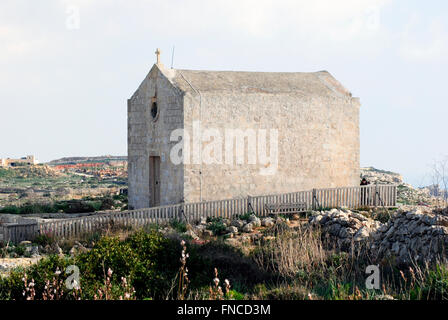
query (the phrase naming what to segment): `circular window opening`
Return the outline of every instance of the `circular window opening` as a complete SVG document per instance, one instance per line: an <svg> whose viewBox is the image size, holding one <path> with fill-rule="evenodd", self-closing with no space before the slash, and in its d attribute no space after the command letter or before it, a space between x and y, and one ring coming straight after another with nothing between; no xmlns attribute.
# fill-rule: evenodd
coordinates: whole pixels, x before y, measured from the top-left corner
<svg viewBox="0 0 448 320"><path fill-rule="evenodd" d="M156 102L154 102L151 107L151 115L154 120L156 119L158 112L158 107Z"/></svg>

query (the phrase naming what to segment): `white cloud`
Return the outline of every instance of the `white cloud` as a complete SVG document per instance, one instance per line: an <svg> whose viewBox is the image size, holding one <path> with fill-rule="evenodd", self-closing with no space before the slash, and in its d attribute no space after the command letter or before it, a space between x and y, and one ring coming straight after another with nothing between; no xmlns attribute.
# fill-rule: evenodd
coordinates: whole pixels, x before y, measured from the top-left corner
<svg viewBox="0 0 448 320"><path fill-rule="evenodd" d="M17 5L8 1L0 5L3 12L0 16L0 59L15 58L22 55L45 55L47 51L57 49L67 35L68 8L79 8L80 26L85 46L98 39L93 35L116 36L119 42L121 37L141 33L143 39L157 36L169 38L179 37L190 38L208 38L221 35L238 39L250 38L266 41L284 39L295 42L305 50L328 48L330 44L348 45L366 50L373 37L382 37L381 18L381 10L390 0L372 0L368 1L348 0L317 0L313 1L301 0L229 0L151 1L137 0L132 2L121 0L61 0L38 7L34 5L27 9L25 2L19 0ZM359 46L362 41L365 46Z"/></svg>

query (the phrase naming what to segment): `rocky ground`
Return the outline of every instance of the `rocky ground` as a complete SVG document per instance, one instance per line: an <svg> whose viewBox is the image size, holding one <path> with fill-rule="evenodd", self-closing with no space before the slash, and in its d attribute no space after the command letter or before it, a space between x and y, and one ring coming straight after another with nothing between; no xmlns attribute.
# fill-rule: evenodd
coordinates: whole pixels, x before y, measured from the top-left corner
<svg viewBox="0 0 448 320"><path fill-rule="evenodd" d="M441 197L432 197L430 187L420 188L416 188L411 185L404 182L403 178L400 174L371 167L367 167L365 168L361 168L361 178L365 178L372 184L394 184L398 185L397 198L399 205L424 205L429 206L446 204Z"/></svg>
<svg viewBox="0 0 448 320"><path fill-rule="evenodd" d="M285 224L292 228L296 227L304 222L302 217L296 214L291 216L290 218L280 217L258 217L253 214L230 220L231 219L209 219L203 218L187 226L187 230L184 234L190 237L194 240L199 243L218 237L222 237L224 241L234 246L239 247L243 245L252 244L260 240L264 239L266 235L264 231L271 228L276 225L281 224ZM166 228L163 232L170 232L170 228Z"/></svg>
<svg viewBox="0 0 448 320"><path fill-rule="evenodd" d="M333 209L325 212L315 212L310 219L310 223L321 228L323 234L327 236L344 251L350 248L352 244L362 244L368 251L367 253L374 262L386 258L392 258L403 264L411 264L415 262L429 262L445 258L447 253L446 249L448 244L448 209L429 209L425 207L420 207L409 211L401 209L390 214L388 222L383 222L366 217L366 212L360 213L344 210Z"/></svg>

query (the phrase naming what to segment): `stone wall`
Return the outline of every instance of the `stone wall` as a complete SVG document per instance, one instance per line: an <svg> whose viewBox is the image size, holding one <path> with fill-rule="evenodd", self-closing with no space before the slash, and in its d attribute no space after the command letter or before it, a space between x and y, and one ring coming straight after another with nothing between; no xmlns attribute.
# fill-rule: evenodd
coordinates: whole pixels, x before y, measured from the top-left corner
<svg viewBox="0 0 448 320"><path fill-rule="evenodd" d="M223 90L200 91L176 70L167 69L155 65L128 103L128 147L129 203L131 208L150 207L149 156L161 156L161 205L184 202L191 202L290 192L319 188L359 185L359 99L352 97L326 72L296 76L305 78L286 91L279 87L272 91L253 88L238 90ZM267 148L269 156L270 129L278 129L278 163L273 175L262 175L261 170L269 166L257 157L256 164L248 164L248 153L257 153L257 149L249 152L246 146L244 164L235 164L235 154L233 165L223 163L215 164L198 164L190 163L174 165L170 160L170 151L177 142L170 142L170 135L174 129L184 128L192 136L194 121L199 121L202 128L217 129L224 137L226 129L254 130L267 129ZM152 100L156 96L160 113L156 122L150 115ZM200 76L204 85L212 85L213 80ZM258 72L257 81L262 81L266 75ZM191 148L191 157L198 154ZM310 88L296 89L304 84ZM210 142L202 142L202 149ZM284 80L290 76L278 75ZM178 87L180 80L185 87ZM224 158L225 148L223 144L222 153ZM220 78L220 74L215 74L215 78ZM278 86L277 80L272 83Z"/></svg>
<svg viewBox="0 0 448 320"><path fill-rule="evenodd" d="M411 264L417 262L428 262L447 258L448 232L448 209L435 209L433 210L416 208L412 210L397 210L385 224L369 218L358 213L347 210L332 209L331 211L315 212L310 219L310 224L320 226L325 237L331 237L332 243L344 250L351 250L353 244L364 244L370 258L377 262L385 258L392 259L401 264ZM362 246L354 246L359 248Z"/></svg>
<svg viewBox="0 0 448 320"><path fill-rule="evenodd" d="M169 140L172 131L183 126L183 94L174 88L157 67L153 67L148 75L128 102L128 162L129 206L133 208L145 208L153 206L151 202L149 168L149 156L157 156L161 157L160 170L160 205L179 203L183 200L183 166L173 164L170 160L170 151L173 144ZM151 115L152 98L156 96L159 113L155 121Z"/></svg>
<svg viewBox="0 0 448 320"><path fill-rule="evenodd" d="M211 200L267 194L291 192L319 188L349 186L359 186L359 103L357 99L329 99L317 97L310 98L292 94L267 94L263 93L243 94L219 92L217 93L201 93L201 107L198 97L185 98L185 128L191 132L193 120L201 120L202 127L217 128L222 133L227 128L248 129L278 129L279 152L277 172L273 175L261 175L259 170L265 166L257 161L255 165L247 164L247 156L243 165L214 164L210 165L185 165L185 199L189 201ZM268 140L270 135L267 130Z"/></svg>

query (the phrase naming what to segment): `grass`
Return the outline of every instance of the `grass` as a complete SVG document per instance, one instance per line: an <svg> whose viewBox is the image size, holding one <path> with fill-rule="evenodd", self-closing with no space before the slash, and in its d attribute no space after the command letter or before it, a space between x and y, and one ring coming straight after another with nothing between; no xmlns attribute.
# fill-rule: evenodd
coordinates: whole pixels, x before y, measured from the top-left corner
<svg viewBox="0 0 448 320"><path fill-rule="evenodd" d="M78 175L68 172L57 172L45 166L24 166L26 167L4 168L0 168L0 188L2 192L11 194L6 200L0 199L0 207L10 205L21 205L27 202L38 202L45 198L53 201L60 200L65 200L75 194L77 198L82 194L90 191L94 194L98 193L95 189L99 188L103 189L116 188L121 188L126 185L126 178L122 177L118 177L113 179L104 179L96 177L87 177Z"/></svg>
<svg viewBox="0 0 448 320"><path fill-rule="evenodd" d="M0 209L0 213L19 214L49 213L56 213L60 212L65 213L85 213L103 210L109 210L118 203L121 205L127 203L127 196L114 197L104 196L102 197L86 197L81 200L67 200L39 202L36 203L30 202L20 205L9 205Z"/></svg>
<svg viewBox="0 0 448 320"><path fill-rule="evenodd" d="M372 300L390 298L410 300L422 299L427 300L448 300L448 263L443 260L430 264L399 266L391 259L379 261L371 261L367 247L352 247L347 251L342 251L321 234L320 230L311 228L306 225L292 229L283 224L279 223L264 232L271 237L249 246L245 250L231 246L219 238L201 245L186 240L185 250L188 255L185 264L188 274L187 288L182 296L186 299L210 299L210 289L215 267L219 272L220 280L229 279L231 286L230 293L223 298L239 299L320 300ZM116 229L98 230L92 243L93 248L74 260L45 260L29 270L29 277L37 277L36 272L40 272L39 281L45 281L45 275L50 275L51 268L69 263L73 263L79 266L84 277L82 283L85 292L84 299L92 299L95 287L101 285L103 270L111 269L115 272L111 279L113 286L120 290L120 277L126 277L134 288L138 299L178 299L177 291L178 271L181 266L179 259L183 247L179 244L186 227L181 221L171 223L171 228L178 232L164 236L158 232L158 226L153 225L142 231ZM12 278L0 284L0 296L9 297L24 290L17 273ZM366 267L374 263L379 265L381 286L379 290L366 289ZM42 245L52 243L53 239L44 236L40 241ZM60 245L65 251L70 249L70 245ZM219 223L218 219L212 219L211 223Z"/></svg>

